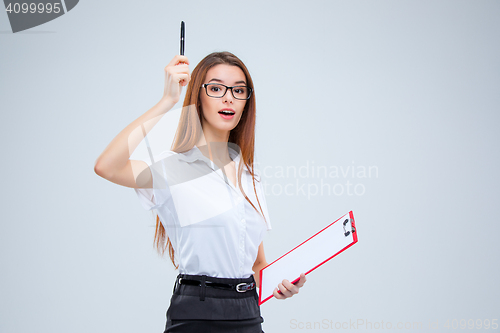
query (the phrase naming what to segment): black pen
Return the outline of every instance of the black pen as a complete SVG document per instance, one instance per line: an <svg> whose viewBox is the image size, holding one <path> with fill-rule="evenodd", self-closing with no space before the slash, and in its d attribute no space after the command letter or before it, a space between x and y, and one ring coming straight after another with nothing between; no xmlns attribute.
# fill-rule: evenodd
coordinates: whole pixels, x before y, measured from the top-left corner
<svg viewBox="0 0 500 333"><path fill-rule="evenodd" d="M185 32L185 26L184 21L181 21L181 27L180 44L180 55L184 55L184 50Z"/></svg>

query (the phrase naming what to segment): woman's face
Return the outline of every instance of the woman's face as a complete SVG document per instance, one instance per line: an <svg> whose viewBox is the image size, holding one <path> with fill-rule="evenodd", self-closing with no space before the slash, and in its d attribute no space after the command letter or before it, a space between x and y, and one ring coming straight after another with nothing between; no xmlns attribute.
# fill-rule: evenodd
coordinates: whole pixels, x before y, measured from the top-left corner
<svg viewBox="0 0 500 333"><path fill-rule="evenodd" d="M236 127L242 115L247 100L235 99L229 88L222 98L211 97L206 94L205 88L201 88L200 96L203 115L203 128L205 132L207 130L228 136L230 131ZM247 86L246 78L244 73L239 67L225 64L220 64L208 69L204 83L219 83L228 86ZM229 110L234 112L233 116L221 114L221 110ZM218 89L212 86L207 86L208 92L216 93ZM237 95L237 90L234 95Z"/></svg>

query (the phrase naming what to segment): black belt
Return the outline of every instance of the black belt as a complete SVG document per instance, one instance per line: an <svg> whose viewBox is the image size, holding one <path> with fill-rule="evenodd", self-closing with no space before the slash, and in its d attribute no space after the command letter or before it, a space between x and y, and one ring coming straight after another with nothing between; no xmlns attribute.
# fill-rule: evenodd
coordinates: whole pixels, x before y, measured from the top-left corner
<svg viewBox="0 0 500 333"><path fill-rule="evenodd" d="M244 292L252 290L256 288L255 282L247 283L230 284L213 282L205 280L204 283L206 287L219 288L229 290L234 290L238 292ZM189 285L202 286L202 280L194 279L190 278L178 277L178 283L184 285Z"/></svg>

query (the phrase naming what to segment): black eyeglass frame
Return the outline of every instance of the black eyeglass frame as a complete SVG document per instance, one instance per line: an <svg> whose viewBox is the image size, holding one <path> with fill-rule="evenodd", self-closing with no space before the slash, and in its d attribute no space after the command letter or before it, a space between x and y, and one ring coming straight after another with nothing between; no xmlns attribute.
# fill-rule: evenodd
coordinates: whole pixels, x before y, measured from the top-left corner
<svg viewBox="0 0 500 333"><path fill-rule="evenodd" d="M201 88L205 88L205 89L207 96L214 98L220 98L224 97L228 90L229 88L231 91L231 93L234 98L240 100L246 100L250 99L251 96L253 91L249 86L240 85L238 86L227 86L223 84L217 83L204 83L206 84L202 84ZM207 86L209 86L210 85L217 85L224 86L226 89L223 95L219 97L215 96L208 95ZM234 93L233 88L237 88L240 87L244 87L248 89L249 91L248 95L246 99L239 98L234 95Z"/></svg>

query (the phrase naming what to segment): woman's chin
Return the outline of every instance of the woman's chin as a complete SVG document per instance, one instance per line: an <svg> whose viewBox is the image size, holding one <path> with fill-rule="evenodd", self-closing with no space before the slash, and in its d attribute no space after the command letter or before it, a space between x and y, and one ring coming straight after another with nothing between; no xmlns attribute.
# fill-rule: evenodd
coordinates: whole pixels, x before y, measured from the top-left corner
<svg viewBox="0 0 500 333"><path fill-rule="evenodd" d="M218 130L223 131L229 131L233 130L236 126L222 126L218 128L220 129Z"/></svg>
<svg viewBox="0 0 500 333"><path fill-rule="evenodd" d="M221 131L230 131L236 127L237 123L236 121L232 120L230 121L224 120L222 121L218 121L215 127L217 129Z"/></svg>

